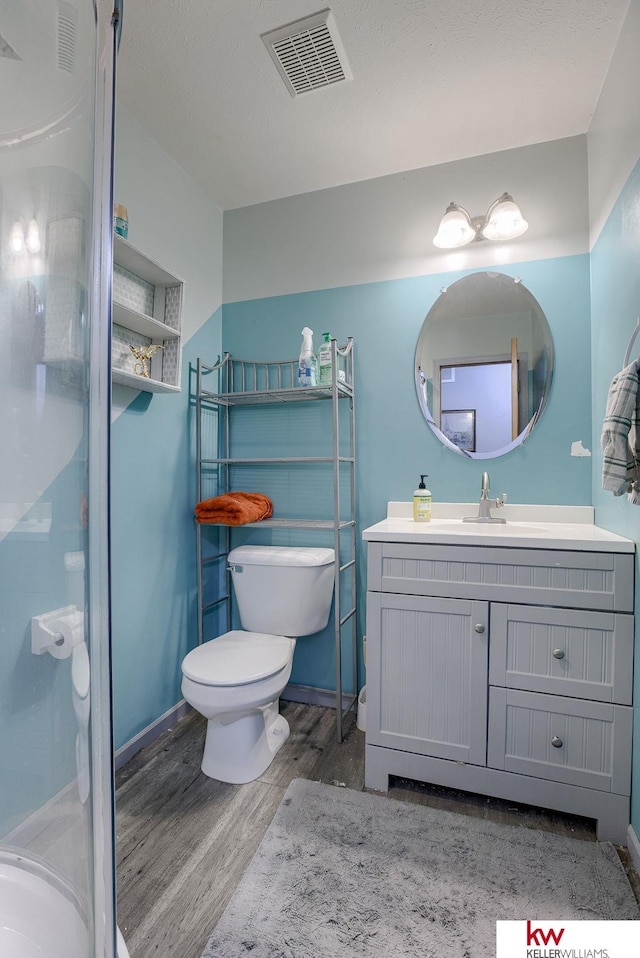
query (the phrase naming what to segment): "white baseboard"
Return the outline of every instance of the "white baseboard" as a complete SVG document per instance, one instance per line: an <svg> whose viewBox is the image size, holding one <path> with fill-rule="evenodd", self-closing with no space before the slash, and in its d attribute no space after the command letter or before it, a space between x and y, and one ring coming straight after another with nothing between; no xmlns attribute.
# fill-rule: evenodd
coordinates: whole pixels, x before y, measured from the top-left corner
<svg viewBox="0 0 640 958"><path fill-rule="evenodd" d="M34 843L41 833L52 824L63 819L64 809L69 805L81 804L77 793L76 780L74 779L43 805L37 809L8 833L0 837L1 843L26 848Z"/></svg>
<svg viewBox="0 0 640 958"><path fill-rule="evenodd" d="M2 843L27 848L35 842L42 832L54 825L60 826L66 822L69 816L69 807L73 807L72 818L76 813L76 806L81 806L77 791L77 784L75 778L49 800L8 833L0 837ZM192 709L186 702L182 700L139 733L116 752L115 759L116 768L121 767L141 749L151 743Z"/></svg>
<svg viewBox="0 0 640 958"><path fill-rule="evenodd" d="M138 751L150 744L190 711L191 707L186 701L182 700L118 749L115 754L115 768L118 769L128 762ZM336 708L335 694L332 690L299 685L288 684L280 697L286 701L332 708ZM343 710L348 707L353 695L349 693L342 693ZM353 702L354 710L357 704Z"/></svg>
<svg viewBox="0 0 640 958"><path fill-rule="evenodd" d="M292 684L288 684L281 694L281 699L292 702L332 708L336 709L336 695L335 691L307 686ZM353 697L353 693L342 693L342 704L343 710L347 708L350 702ZM354 700L353 707L355 710L356 704Z"/></svg>
<svg viewBox="0 0 640 958"><path fill-rule="evenodd" d="M61 811L63 807L79 801L74 791L76 787L75 779L21 823L0 839L5 843L13 844L19 847L28 847L44 829L61 818ZM174 706L117 750L115 754L115 767L120 768L140 750L150 744L190 711L191 707L184 699ZM335 708L335 691L326 689L290 684L285 688L281 698L287 701L324 707ZM629 825L629 849L636 866L640 872L640 842L632 829ZM352 695L343 692L343 708L347 708Z"/></svg>
<svg viewBox="0 0 640 958"><path fill-rule="evenodd" d="M630 856L637 871L640 873L640 841L633 828L630 824L627 830L627 845Z"/></svg>
<svg viewBox="0 0 640 958"><path fill-rule="evenodd" d="M115 768L118 769L128 762L138 751L150 744L190 711L191 707L185 700L181 700L178 704L167 711L117 750L115 754Z"/></svg>

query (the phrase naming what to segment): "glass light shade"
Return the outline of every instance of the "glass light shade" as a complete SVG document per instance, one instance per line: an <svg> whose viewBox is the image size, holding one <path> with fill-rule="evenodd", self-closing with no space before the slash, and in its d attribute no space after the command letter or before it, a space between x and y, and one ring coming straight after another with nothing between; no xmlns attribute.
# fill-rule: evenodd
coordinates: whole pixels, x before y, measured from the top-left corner
<svg viewBox="0 0 640 958"><path fill-rule="evenodd" d="M40 253L41 245L39 228L36 219L31 219L27 229L26 240L25 239L27 250L31 253Z"/></svg>
<svg viewBox="0 0 640 958"><path fill-rule="evenodd" d="M518 206L509 194L505 193L490 207L487 217L487 222L482 231L482 235L487 239L496 241L513 239L523 234L528 228L528 222L524 219Z"/></svg>
<svg viewBox="0 0 640 958"><path fill-rule="evenodd" d="M452 202L448 207L440 223L438 231L433 240L434 245L439 248L449 249L463 246L475 239L476 233L471 224L469 214L461 207Z"/></svg>
<svg viewBox="0 0 640 958"><path fill-rule="evenodd" d="M23 252L25 240L23 227L20 221L16 221L13 225L10 234L10 244L11 250L15 253Z"/></svg>

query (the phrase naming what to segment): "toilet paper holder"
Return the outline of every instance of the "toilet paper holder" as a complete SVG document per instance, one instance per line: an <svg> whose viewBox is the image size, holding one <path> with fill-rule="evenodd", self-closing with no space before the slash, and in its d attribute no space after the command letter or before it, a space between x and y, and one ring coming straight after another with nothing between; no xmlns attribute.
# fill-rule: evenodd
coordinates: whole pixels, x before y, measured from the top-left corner
<svg viewBox="0 0 640 958"><path fill-rule="evenodd" d="M40 655L47 652L55 658L62 659L70 656L74 648L84 641L84 613L73 604L53 611L32 617L31 622L31 646L33 654Z"/></svg>

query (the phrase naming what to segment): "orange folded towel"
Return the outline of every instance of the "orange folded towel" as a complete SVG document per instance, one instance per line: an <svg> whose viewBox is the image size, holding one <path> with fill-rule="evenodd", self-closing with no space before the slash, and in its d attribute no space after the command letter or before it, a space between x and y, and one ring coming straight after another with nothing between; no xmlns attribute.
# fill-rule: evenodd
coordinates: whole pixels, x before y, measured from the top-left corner
<svg viewBox="0 0 640 958"><path fill-rule="evenodd" d="M200 524L222 524L235 526L253 522L270 517L273 511L273 503L268 497L260 493L238 492L231 492L205 500L197 504L194 511L196 519Z"/></svg>

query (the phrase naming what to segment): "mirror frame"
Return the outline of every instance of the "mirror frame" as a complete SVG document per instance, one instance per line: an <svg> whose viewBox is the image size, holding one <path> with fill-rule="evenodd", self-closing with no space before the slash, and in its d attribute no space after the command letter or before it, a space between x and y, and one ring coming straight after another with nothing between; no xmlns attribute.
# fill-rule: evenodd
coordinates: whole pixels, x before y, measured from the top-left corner
<svg viewBox="0 0 640 958"><path fill-rule="evenodd" d="M528 437L540 418L547 405L552 386L555 366L555 350L553 337L549 323L538 301L520 279L494 270L480 270L462 277L447 287L442 288L440 295L429 310L419 331L414 360L414 374L417 398L422 413L431 430L444 446L459 455L473 459L490 459L502 456L521 445ZM544 349L547 355L547 370L540 403L528 422L515 439L499 448L488 452L470 452L455 445L439 428L427 403L422 384L422 375L419 361L420 345L427 325L448 292L452 287L479 276L484 275L491 277L502 277L506 280L519 286L527 298L529 306L542 324L545 344Z"/></svg>

